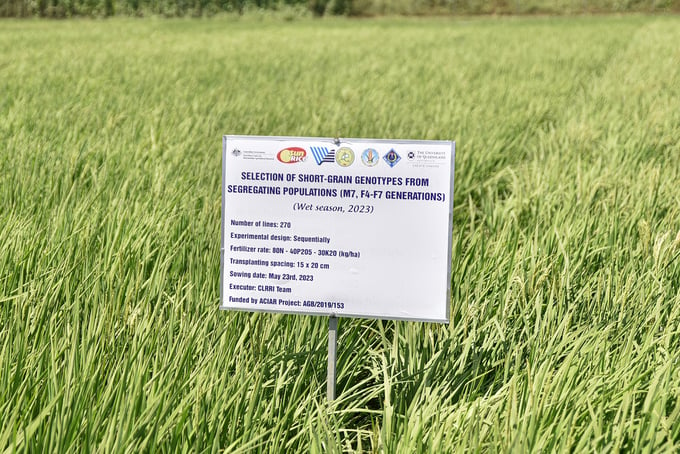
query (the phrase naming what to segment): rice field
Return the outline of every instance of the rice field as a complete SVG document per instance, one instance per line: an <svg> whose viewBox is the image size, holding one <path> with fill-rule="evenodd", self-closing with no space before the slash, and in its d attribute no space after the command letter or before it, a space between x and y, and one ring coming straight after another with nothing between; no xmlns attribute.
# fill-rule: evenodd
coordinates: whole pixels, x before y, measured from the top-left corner
<svg viewBox="0 0 680 454"><path fill-rule="evenodd" d="M680 22L679 16L612 16L557 18L404 18L295 20L255 13L241 18L142 20L0 21L0 452L345 452L425 453L436 452L669 452L680 450ZM218 311L222 134L370 137L456 140L451 319L448 325L351 319L339 320L338 399L329 405L325 397L327 318Z"/></svg>

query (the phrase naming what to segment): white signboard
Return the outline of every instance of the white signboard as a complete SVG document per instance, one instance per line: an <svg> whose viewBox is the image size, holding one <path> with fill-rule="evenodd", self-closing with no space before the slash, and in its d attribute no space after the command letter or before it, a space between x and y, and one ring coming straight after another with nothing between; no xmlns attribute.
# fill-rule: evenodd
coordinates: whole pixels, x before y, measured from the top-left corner
<svg viewBox="0 0 680 454"><path fill-rule="evenodd" d="M455 143L446 141L422 141L236 136L225 136L223 142L221 309L369 318L448 322L450 293L450 267Z"/></svg>

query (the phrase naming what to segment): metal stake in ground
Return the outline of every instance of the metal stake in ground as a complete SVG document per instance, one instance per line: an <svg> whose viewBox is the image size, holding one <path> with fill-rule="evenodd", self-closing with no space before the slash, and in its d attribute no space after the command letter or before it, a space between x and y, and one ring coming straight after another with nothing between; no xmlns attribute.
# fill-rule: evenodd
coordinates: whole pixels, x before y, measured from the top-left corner
<svg viewBox="0 0 680 454"><path fill-rule="evenodd" d="M336 395L336 361L337 339L337 334L338 318L330 315L329 320L328 356L327 387L327 400L330 402L335 400Z"/></svg>

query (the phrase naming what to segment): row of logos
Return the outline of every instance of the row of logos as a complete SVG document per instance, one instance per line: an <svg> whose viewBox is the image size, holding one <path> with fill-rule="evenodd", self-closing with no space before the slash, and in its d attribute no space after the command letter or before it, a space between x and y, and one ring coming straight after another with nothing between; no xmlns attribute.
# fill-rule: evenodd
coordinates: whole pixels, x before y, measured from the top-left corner
<svg viewBox="0 0 680 454"><path fill-rule="evenodd" d="M320 165L334 162L343 167L350 167L355 161L355 153L350 147L341 147L336 150L321 146L311 146L309 148L316 163ZM281 162L287 164L291 164L303 162L307 159L307 152L304 148L298 147L288 147L278 152L277 159ZM361 162L368 167L374 167L380 162L380 154L374 148L367 148L361 154ZM402 158L394 149L390 149L382 158L390 167L394 167Z"/></svg>

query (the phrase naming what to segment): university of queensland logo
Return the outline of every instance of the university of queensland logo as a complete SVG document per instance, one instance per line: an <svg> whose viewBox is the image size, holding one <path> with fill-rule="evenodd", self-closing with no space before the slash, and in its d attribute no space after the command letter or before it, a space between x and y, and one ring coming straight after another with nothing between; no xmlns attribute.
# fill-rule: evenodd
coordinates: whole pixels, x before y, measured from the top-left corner
<svg viewBox="0 0 680 454"><path fill-rule="evenodd" d="M334 150L330 150L326 147L321 147L313 146L309 148L315 160L318 165L325 163L331 163L335 161L335 154Z"/></svg>
<svg viewBox="0 0 680 454"><path fill-rule="evenodd" d="M307 152L302 148L298 147L289 147L280 151L277 155L277 159L281 162L287 164L292 164L302 162L305 160Z"/></svg>
<svg viewBox="0 0 680 454"><path fill-rule="evenodd" d="M364 150L361 156L361 161L362 159L363 164L369 167L373 167L377 165L379 161L379 154L375 149L369 148Z"/></svg>
<svg viewBox="0 0 680 454"><path fill-rule="evenodd" d="M394 167L401 159L399 155L394 149L390 149L390 150L383 158L387 163L390 167Z"/></svg>

